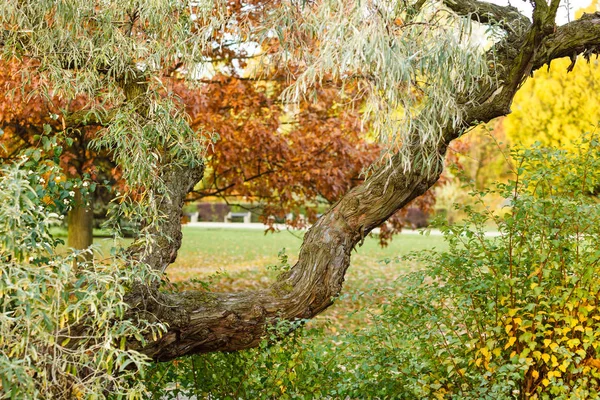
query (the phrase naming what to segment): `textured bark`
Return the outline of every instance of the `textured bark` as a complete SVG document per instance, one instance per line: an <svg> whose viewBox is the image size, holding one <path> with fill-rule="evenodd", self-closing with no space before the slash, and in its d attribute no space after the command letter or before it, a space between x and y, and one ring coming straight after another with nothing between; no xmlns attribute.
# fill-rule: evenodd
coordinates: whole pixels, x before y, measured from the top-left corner
<svg viewBox="0 0 600 400"><path fill-rule="evenodd" d="M187 354L214 351L232 351L256 346L263 336L267 327L279 320L308 319L326 309L340 292L353 248L358 245L370 231L381 224L398 210L431 187L437 180L442 171L441 160L432 173L426 173L417 167L410 171L403 171L399 157L395 157L390 164L348 193L314 224L305 236L297 264L279 278L269 289L243 293L206 293L202 292L162 293L154 289L138 290L131 294L129 301L138 316L162 321L169 324L168 332L159 340L149 344L141 350L156 360L167 360ZM544 7L538 5L532 25L512 8L486 5L476 1L452 1L449 6L457 12L464 14L475 13L472 18L484 21L501 20L500 25L508 30L505 40L490 51L490 60L497 72L497 79L481 87L478 104L464 109L464 125L457 127L447 127L444 131L444 139L436 150L442 160L448 144L472 126L509 113L513 97L524 80L536 69L556 58L579 53L595 53L600 39L600 16L592 15L559 28L552 24L555 12L554 3ZM168 219L163 232L173 240L163 240L145 260L156 269L162 270L175 259L181 238L179 219L184 198L187 192L201 176L202 168L167 170L164 177L170 189L168 198L161 206Z"/></svg>

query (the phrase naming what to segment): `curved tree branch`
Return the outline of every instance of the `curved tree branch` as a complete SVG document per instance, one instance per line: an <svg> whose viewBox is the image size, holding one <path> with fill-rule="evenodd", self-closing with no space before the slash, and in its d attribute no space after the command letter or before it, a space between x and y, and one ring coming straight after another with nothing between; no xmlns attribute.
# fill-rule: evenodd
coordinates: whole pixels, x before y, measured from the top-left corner
<svg viewBox="0 0 600 400"><path fill-rule="evenodd" d="M383 223L398 210L430 188L438 179L442 171L441 160L432 174L415 169L404 172L400 158L395 156L390 166L383 168L360 185L351 190L311 227L304 239L297 264L282 276L268 289L242 293L206 293L202 292L164 293L154 290L132 293L129 299L134 314L168 323L169 329L162 338L139 349L156 360L167 360L187 354L214 351L230 351L256 346L263 337L268 326L278 321L311 318L328 307L340 292L349 263L352 249L373 229ZM470 127L509 113L514 95L525 79L536 69L556 58L582 53L586 55L597 52L600 41L600 18L595 14L561 27L549 35L546 17L552 10L540 11L534 17L533 25L528 22L525 30L515 29L489 52L490 59L494 60L497 78L481 88L477 104L464 109L463 126L445 128L444 140L436 150L442 159L450 142ZM170 189L171 201L163 203L167 221L165 229L175 240L162 242L155 255L145 260L159 270L173 260L179 246L181 234L179 220L182 205L187 192L200 177L201 171L197 169L180 170L167 173L165 180ZM525 26L523 17L509 9L469 0L454 0L451 6L456 12L469 13L479 10L479 21L504 20L509 26L516 22Z"/></svg>
<svg viewBox="0 0 600 400"><path fill-rule="evenodd" d="M581 54L588 59L593 54L599 55L600 51L600 12L589 14L584 14L580 19L559 27L541 43L540 47L533 62L532 69L537 70L554 59L566 57L572 57Z"/></svg>

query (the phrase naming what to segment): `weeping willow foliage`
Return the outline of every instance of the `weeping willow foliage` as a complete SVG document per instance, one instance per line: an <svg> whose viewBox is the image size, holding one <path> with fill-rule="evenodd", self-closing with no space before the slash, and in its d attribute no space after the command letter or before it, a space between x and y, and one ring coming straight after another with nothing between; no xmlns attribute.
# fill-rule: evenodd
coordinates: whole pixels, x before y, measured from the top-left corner
<svg viewBox="0 0 600 400"><path fill-rule="evenodd" d="M131 347L131 341L137 341L141 346L150 338L157 339L166 328L164 324L124 318L129 306L123 299L132 282L150 283L158 279L157 274L141 263L132 264L115 256L108 262L90 261L84 264L74 262L82 253L56 249L60 242L50 234L49 229L59 218L55 208L41 200L47 194L43 176L51 180L61 175L60 168L53 166L45 169L43 175L35 166L35 162L24 156L14 164L0 166L0 275L0 399L95 399L116 398L139 399L148 397L142 375L151 360Z"/></svg>
<svg viewBox="0 0 600 400"><path fill-rule="evenodd" d="M130 193L124 193L111 214L113 227L118 227L120 219L136 217L147 232L157 232L162 217L157 207L157 196L169 196L160 172L171 167L195 167L202 163L207 145L207 136L190 128L187 116L175 102L159 78L173 70L184 71L193 70L202 58L202 54L226 21L220 1L149 0L7 0L0 3L0 56L6 60L16 58L28 60L22 74L26 79L36 73L44 77L36 95L45 96L49 101L62 100L67 106L72 99L87 99L85 111L73 114L65 107L55 118L64 121L66 127L100 121L105 127L91 144L92 149L110 151L122 172ZM153 239L148 235L144 240L150 244Z"/></svg>
<svg viewBox="0 0 600 400"><path fill-rule="evenodd" d="M279 13L274 14L273 33L279 37L288 55L304 68L295 85L286 92L292 100L307 93L316 84L328 79L349 83L359 80L366 100L364 108L365 116L371 123L376 137L386 146L381 161L388 160L394 153L400 153L404 170L418 169L431 170L440 160L438 149L445 129L460 127L463 109L473 101L475 92L483 79L487 79L487 66L482 49L472 37L472 27L469 19L456 16L437 2L420 1L416 4L400 1L363 0L350 2L341 0L322 0L318 1L293 1Z"/></svg>
<svg viewBox="0 0 600 400"><path fill-rule="evenodd" d="M220 3L209 1L137 0L7 0L0 2L0 57L5 60L24 59L23 78L40 75L42 84L34 95L43 95L51 102L57 99L65 104L74 99L87 99L86 111L73 114L66 108L56 118L64 124L84 125L90 121L100 121L104 127L93 143L93 148L109 150L123 172L128 190L114 202L112 227L117 227L119 218L126 217L144 227L139 237L143 251L151 251L162 217L156 200L169 195L161 171L175 167L198 167L203 161L208 139L190 128L187 118L162 86L159 77L174 67L184 70L194 67L216 30L224 23ZM146 398L142 372L150 360L132 348L142 348L148 340L157 340L166 327L159 323L129 318L126 314L129 307L124 297L134 283L156 284L158 277L149 265L129 259L116 245L108 259L81 262L80 253L56 252L57 241L48 232L49 226L58 222L58 211L50 207L45 191L61 179L60 169L38 173L39 154L0 168L0 285L0 398L28 399L75 398ZM53 138L70 135L68 128L58 133Z"/></svg>
<svg viewBox="0 0 600 400"><path fill-rule="evenodd" d="M159 0L6 0L0 6L0 55L5 59L26 58L32 61L32 67L23 71L24 76L39 72L45 78L38 94L61 99L72 99L83 96L88 99L87 114L80 118L85 122L93 119L105 121L106 128L95 143L95 148L107 148L113 151L120 166L127 172L133 164L138 168L132 173L126 173L125 177L130 185L140 187L147 183L156 183L157 171L168 163L187 165L201 162L206 144L202 136L190 129L185 114L179 111L169 96L158 95L165 92L158 78L174 67L184 71L195 66L213 35L224 23L220 2L209 1ZM138 96L125 102L126 93L139 90ZM64 118L69 121L66 109Z"/></svg>
<svg viewBox="0 0 600 400"><path fill-rule="evenodd" d="M175 0L6 0L0 7L0 16L2 24L1 53L5 58L16 57L30 57L39 61L39 70L50 78L53 89L65 96L87 94L92 97L99 96L106 102L122 100L115 86L118 81L139 75L141 71L151 76L179 62L192 67L200 58L200 54L214 33L223 23L219 2L204 0L195 1Z"/></svg>

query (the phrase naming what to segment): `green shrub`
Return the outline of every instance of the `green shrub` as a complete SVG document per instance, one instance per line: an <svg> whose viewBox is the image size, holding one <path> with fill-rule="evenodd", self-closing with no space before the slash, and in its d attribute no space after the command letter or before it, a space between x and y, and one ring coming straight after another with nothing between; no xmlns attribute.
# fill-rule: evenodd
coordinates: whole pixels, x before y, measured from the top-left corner
<svg viewBox="0 0 600 400"><path fill-rule="evenodd" d="M600 208L596 195L600 186L600 143L594 137L581 144L577 154L538 148L513 153L517 166L514 180L488 191L472 194L481 203L475 207L461 207L467 216L465 224L441 227L450 246L447 252L424 251L404 258L400 261L414 269L399 278L394 288L386 291L388 302L370 317L375 322L358 331L328 337L322 329L301 329L282 340L264 342L261 348L230 354L206 354L181 359L174 363L158 365L154 371L155 399L174 398L180 393L211 399L351 398L410 399L573 399L596 398L600 396L600 356L597 351L600 333ZM508 205L500 215L485 209L486 194L503 195ZM490 223L496 226L500 236L488 235ZM170 390L163 390L167 382Z"/></svg>
<svg viewBox="0 0 600 400"><path fill-rule="evenodd" d="M536 148L514 152L517 163L516 180L497 185L496 191L509 201L510 207L500 216L466 207L467 223L461 226L447 226L443 228L450 250L440 254L434 252L415 254L411 258L425 267L406 276L395 302L388 307L380 321L391 330L396 327L395 361L400 368L403 390L411 394L405 397L468 398L544 398L597 398L600 387L600 362L597 351L600 333L600 206L594 194L600 186L600 144L593 138L581 143L578 154ZM492 222L497 226L500 237L486 237L484 228ZM488 193L473 193L480 198Z"/></svg>
<svg viewBox="0 0 600 400"><path fill-rule="evenodd" d="M129 265L115 257L108 263L92 262L73 262L81 253L69 251L58 254L55 247L62 242L52 237L49 228L59 222L61 213L66 211L71 198L69 182L65 182L59 169L49 161L41 163L35 153L32 158L25 156L13 165L0 165L0 287L0 399L67 399L142 398L146 392L143 377L144 369L149 360L143 354L127 348L126 344L133 339L143 343L145 335L160 335L165 326L139 321L135 323L123 317L128 307L123 297L133 281L155 279L147 267L141 264Z"/></svg>

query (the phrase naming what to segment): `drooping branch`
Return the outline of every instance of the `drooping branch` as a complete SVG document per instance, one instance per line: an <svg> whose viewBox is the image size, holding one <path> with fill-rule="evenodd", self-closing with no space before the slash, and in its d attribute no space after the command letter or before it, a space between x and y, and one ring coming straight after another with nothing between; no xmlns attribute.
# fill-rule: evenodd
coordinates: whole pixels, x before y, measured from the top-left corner
<svg viewBox="0 0 600 400"><path fill-rule="evenodd" d="M288 320L311 318L328 307L340 292L349 263L352 249L359 244L370 231L384 222L398 210L430 188L437 180L442 171L441 161L436 165L433 171L425 172L416 167L409 171L403 169L400 157L396 156L390 164L350 191L311 227L304 239L297 264L282 276L268 289L241 293L209 293L199 292L169 293L153 292L151 296L134 292L129 299L134 313L168 323L169 329L163 337L140 350L157 360L167 360L187 354L214 351L231 351L257 346L269 325L281 319ZM599 19L587 17L558 29L548 35L546 14L538 13L531 24L521 33L514 32L490 51L490 58L496 61L497 78L481 88L478 104L465 107L463 125L444 128L444 139L436 150L442 159L449 143L460 135L469 127L509 113L513 97L524 80L536 69L556 58L575 53L595 53L600 39ZM165 262L170 262L179 247L181 234L178 222L186 189L192 186L200 171L182 169L164 177L174 197L164 210L168 215L168 231L176 240L164 242L164 247L157 249L157 256L147 259L156 268L163 268ZM473 5L480 6L477 1L454 1L454 9L472 13ZM503 10L494 6L480 9L496 19L502 16ZM517 14L511 21L524 21Z"/></svg>

